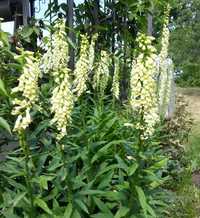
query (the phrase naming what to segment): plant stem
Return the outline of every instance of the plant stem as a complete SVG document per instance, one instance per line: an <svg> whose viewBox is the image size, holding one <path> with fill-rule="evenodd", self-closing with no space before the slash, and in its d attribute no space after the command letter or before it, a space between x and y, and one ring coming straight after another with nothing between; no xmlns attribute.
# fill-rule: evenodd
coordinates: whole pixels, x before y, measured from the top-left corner
<svg viewBox="0 0 200 218"><path fill-rule="evenodd" d="M26 142L25 135L24 131L20 131L18 134L19 138L19 142L24 154L25 158L25 174L26 172L25 179L28 190L28 192L30 200L31 207L30 210L30 218L34 218L35 213L34 206L34 200L33 191L31 183L31 176L29 168L28 163L30 159L30 151L28 146Z"/></svg>
<svg viewBox="0 0 200 218"><path fill-rule="evenodd" d="M58 146L60 149L60 151L61 155L64 168L66 170L67 176L66 180L68 188L68 202L71 203L72 203L73 195L72 196L72 191L71 182L69 178L69 172L67 163L65 158L64 147L62 144L58 144Z"/></svg>

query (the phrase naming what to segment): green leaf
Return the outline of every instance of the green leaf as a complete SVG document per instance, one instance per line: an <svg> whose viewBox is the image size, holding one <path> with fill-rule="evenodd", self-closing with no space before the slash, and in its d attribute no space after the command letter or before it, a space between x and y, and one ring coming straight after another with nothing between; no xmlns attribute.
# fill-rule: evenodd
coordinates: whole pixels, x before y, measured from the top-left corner
<svg viewBox="0 0 200 218"><path fill-rule="evenodd" d="M77 210L75 210L72 215L72 218L81 218L81 216Z"/></svg>
<svg viewBox="0 0 200 218"><path fill-rule="evenodd" d="M128 167L124 161L117 155L115 155L115 157L117 160L119 167L120 168L126 171L127 173Z"/></svg>
<svg viewBox="0 0 200 218"><path fill-rule="evenodd" d="M141 187L137 186L135 186L136 192L137 192L140 204L144 212L144 216L147 217L148 217L147 214L147 212L153 216L154 217L156 217L156 215L153 209L152 208L147 202L145 194Z"/></svg>
<svg viewBox="0 0 200 218"><path fill-rule="evenodd" d="M72 205L70 202L67 206L66 211L65 209L64 217L62 218L70 218L72 214Z"/></svg>
<svg viewBox="0 0 200 218"><path fill-rule="evenodd" d="M85 206L84 202L79 199L75 199L75 201L82 210L88 214L89 214L89 212L86 205Z"/></svg>
<svg viewBox="0 0 200 218"><path fill-rule="evenodd" d="M98 185L98 189L102 190L106 188L104 187L108 187L112 180L114 172L113 171L112 169L111 171L106 174L101 177L104 177L100 180L100 184Z"/></svg>
<svg viewBox="0 0 200 218"><path fill-rule="evenodd" d="M112 214L107 205L102 201L98 198L94 197L93 198L95 202L95 203L100 210L104 213L110 214L108 215L112 217Z"/></svg>
<svg viewBox="0 0 200 218"><path fill-rule="evenodd" d="M113 216L108 215L110 214L104 213L100 213L96 214L90 216L93 218L113 218Z"/></svg>
<svg viewBox="0 0 200 218"><path fill-rule="evenodd" d="M126 215L129 211L130 209L126 207L120 207L120 209L119 209L114 217L115 218L120 218L126 216Z"/></svg>
<svg viewBox="0 0 200 218"><path fill-rule="evenodd" d="M109 200L110 201L121 201L126 200L126 197L124 193L123 192L115 191L108 191L106 192L102 195L102 196Z"/></svg>
<svg viewBox="0 0 200 218"><path fill-rule="evenodd" d="M84 195L101 195L105 193L104 191L98 190L83 190L85 191L80 191L79 194Z"/></svg>
<svg viewBox="0 0 200 218"><path fill-rule="evenodd" d="M0 79L0 92L3 96L7 96L8 97L9 96L6 90L4 83L2 79Z"/></svg>
<svg viewBox="0 0 200 218"><path fill-rule="evenodd" d="M45 201L39 198L35 198L34 203L34 204L42 209L47 213L51 215L53 214L51 210L49 208Z"/></svg>
<svg viewBox="0 0 200 218"><path fill-rule="evenodd" d="M42 188L46 190L48 190L48 181L50 181L55 177L51 176L47 176L43 175L39 177L39 183L41 187Z"/></svg>
<svg viewBox="0 0 200 218"><path fill-rule="evenodd" d="M7 209L3 214L3 217L8 218L20 218L20 217L14 214L13 208L11 208Z"/></svg>
<svg viewBox="0 0 200 218"><path fill-rule="evenodd" d="M157 162L148 169L155 170L161 169L165 167L166 167L168 160L168 158L165 158Z"/></svg>
<svg viewBox="0 0 200 218"><path fill-rule="evenodd" d="M144 216L147 218L147 206L146 197L142 188L138 186L135 186L135 189L138 195L138 197L139 201L144 213Z"/></svg>
<svg viewBox="0 0 200 218"><path fill-rule="evenodd" d="M148 212L153 216L151 217L155 217L156 218L157 217L152 207L148 204L147 203L147 208Z"/></svg>
<svg viewBox="0 0 200 218"><path fill-rule="evenodd" d="M0 127L4 129L10 133L11 134L12 134L11 131L10 127L8 123L4 118L0 117Z"/></svg>
<svg viewBox="0 0 200 218"><path fill-rule="evenodd" d="M26 194L26 192L21 193L17 194L13 201L13 207L16 207L19 202L23 199Z"/></svg>
<svg viewBox="0 0 200 218"><path fill-rule="evenodd" d="M138 167L138 162L137 164L136 162L132 164L128 169L128 176L132 176L134 174Z"/></svg>
<svg viewBox="0 0 200 218"><path fill-rule="evenodd" d="M21 32L21 35L25 38L27 38L31 36L31 35L34 31L32 27L24 27Z"/></svg>

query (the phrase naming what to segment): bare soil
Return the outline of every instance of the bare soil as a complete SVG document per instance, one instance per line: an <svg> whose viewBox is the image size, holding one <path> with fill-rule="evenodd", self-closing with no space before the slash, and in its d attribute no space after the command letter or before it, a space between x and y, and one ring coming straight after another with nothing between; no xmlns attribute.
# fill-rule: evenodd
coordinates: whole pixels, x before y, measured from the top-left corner
<svg viewBox="0 0 200 218"><path fill-rule="evenodd" d="M199 122L200 122L200 88L178 88L177 91L178 93L183 95L184 96L186 101L188 104L188 110L191 114L193 119L194 119L194 125Z"/></svg>

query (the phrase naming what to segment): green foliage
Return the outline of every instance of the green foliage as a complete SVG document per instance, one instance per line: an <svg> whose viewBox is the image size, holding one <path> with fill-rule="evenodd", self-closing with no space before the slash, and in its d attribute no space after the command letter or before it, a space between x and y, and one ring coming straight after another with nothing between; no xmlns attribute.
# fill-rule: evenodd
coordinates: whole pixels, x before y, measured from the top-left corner
<svg viewBox="0 0 200 218"><path fill-rule="evenodd" d="M200 9L200 0L184 0L182 1L178 1L174 10L173 11L173 17L172 24L173 26L171 36L171 42L170 51L176 65L178 71L183 71L183 74L176 80L180 86L199 86L200 73L199 70L200 69L199 64L200 63L199 56L199 37L200 31L199 33L200 27L199 23Z"/></svg>
<svg viewBox="0 0 200 218"><path fill-rule="evenodd" d="M166 186L170 189L176 189L177 186L182 182L182 178L185 173L185 169L190 168L190 162L187 157L187 154L185 148L185 144L187 143L188 139L192 126L192 119L190 114L187 110L187 105L185 101L184 100L183 96L177 96L176 103L176 110L172 120L171 119L165 122L161 132L162 134L161 138L161 142L163 149L169 158L169 160L167 169L166 174L169 175L169 181Z"/></svg>
<svg viewBox="0 0 200 218"><path fill-rule="evenodd" d="M200 168L200 161L199 157L200 149L199 140L200 142L199 129L200 125L199 122L194 125L190 134L188 140L186 148L187 156L188 160L191 162L192 171L198 171Z"/></svg>
<svg viewBox="0 0 200 218"><path fill-rule="evenodd" d="M171 197L171 206L170 208L168 217L171 218L178 218L176 217L185 218L195 218L199 216L199 215L200 193L199 188L192 184L191 177L191 173L187 172L186 173L182 175L182 181L183 182L179 183L179 186L176 191L176 195L172 194Z"/></svg>
<svg viewBox="0 0 200 218"><path fill-rule="evenodd" d="M181 87L200 87L200 66L197 61L197 63L193 63L185 65L182 68L183 72L182 73L176 80L177 84Z"/></svg>
<svg viewBox="0 0 200 218"><path fill-rule="evenodd" d="M63 217L63 213L67 217L113 217L117 218L124 217L155 217L156 209L161 206L152 200L161 192L158 188L165 180L162 176L162 170L166 165L167 159L162 155L157 142L150 141L145 145L145 149L138 144L135 131L129 127L124 126L124 122L130 122L130 113L124 108L120 113L113 109L111 104L101 107L89 98L76 108L73 117L74 121L70 129L68 136L63 141L61 147L55 145L54 140L54 135L52 131L47 130L48 119L37 126L31 135L28 133L28 143L31 147L32 156L28 163L30 171L31 184L33 190L35 215L39 217ZM0 169L1 176L0 183L1 190L0 203L1 213L3 218L14 216L18 217L27 216L31 206L31 204L26 184L25 160L22 154L22 150L18 150L15 154L11 154L6 162L2 163Z"/></svg>
<svg viewBox="0 0 200 218"><path fill-rule="evenodd" d="M8 123L4 118L0 117L0 127L6 130L7 131L11 134L11 130L9 124Z"/></svg>
<svg viewBox="0 0 200 218"><path fill-rule="evenodd" d="M72 116L72 122L68 129L67 135L59 143L56 139L56 128L50 123L51 118L49 106L49 100L53 87L53 82L45 76L41 79L40 100L40 105L34 106L32 115L33 121L29 129L25 133L19 132L19 139L21 147L8 155L7 160L0 164L0 218L34 217L45 218L60 218L64 217L71 218L104 218L140 218L167 217L166 193L164 189L167 179L174 178L179 166L183 168L181 160L182 148L175 140L176 136L182 142L187 135L188 127L182 109L178 110L175 121L164 123L165 129L159 124L153 137L141 142L141 132L134 128L139 119L128 106L124 106L121 102L112 102L107 89L107 96L101 96L100 100L94 91L90 90L76 102ZM100 32L97 49L97 57L101 47L123 57L122 69L125 78L132 58L132 50L138 29L146 31L146 16L152 1L140 1L141 4L134 4L130 1L119 1L113 4L107 2L105 9L99 8L95 18L95 6L93 1L85 1L91 3L87 6L81 3L76 10L77 23L76 30L80 32ZM2 100L1 111L2 117L9 119L8 123L2 118L0 125L10 131L8 124L13 124L10 115L10 102L12 97L9 93L9 87L16 83L16 73L22 66L14 64L13 58L8 41L8 36L3 33L4 48L6 52L1 55L3 66L2 82L0 84L0 89L6 100ZM29 48L39 35L39 30L34 25L20 30L18 34L23 46ZM165 7L166 1L154 1L161 8ZM66 7L62 3L61 10L66 12ZM54 8L56 14L61 8ZM112 16L114 9L117 17ZM5 73L10 73L10 80ZM162 14L163 10L159 10L158 14ZM111 46L119 45L116 49ZM89 24L83 23L89 20Z"/></svg>

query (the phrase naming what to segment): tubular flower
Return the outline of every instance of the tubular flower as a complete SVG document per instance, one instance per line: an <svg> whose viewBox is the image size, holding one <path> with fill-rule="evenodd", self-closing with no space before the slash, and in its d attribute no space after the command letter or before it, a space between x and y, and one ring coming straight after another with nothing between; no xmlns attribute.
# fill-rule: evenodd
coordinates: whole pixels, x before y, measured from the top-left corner
<svg viewBox="0 0 200 218"><path fill-rule="evenodd" d="M145 139L149 137L153 134L155 125L158 120L158 113L157 98L156 91L157 89L155 77L156 71L156 50L151 44L154 37L147 36L143 34L139 34L137 41L139 45L140 54L138 56L133 62L131 73L131 79L130 83L131 89L131 94L130 103L134 111L140 115L140 122L135 127L143 132L141 136Z"/></svg>
<svg viewBox="0 0 200 218"><path fill-rule="evenodd" d="M68 55L69 45L68 47L68 42L66 41L67 37L67 35L65 31L65 21L61 19L56 23L55 27L55 31L52 35L51 39L49 40L47 44L44 48L47 47L47 50L43 57L41 61L41 67L44 73L51 73L55 77L55 81L56 83L60 83L60 79L62 82L63 76L62 72L61 74L59 70L63 68L61 67L67 67L69 59Z"/></svg>
<svg viewBox="0 0 200 218"><path fill-rule="evenodd" d="M73 95L71 89L70 90L71 85L69 81L68 75L68 71L66 70L63 80L53 91L53 94L51 100L52 107L51 108L52 113L54 113L54 116L52 120L52 123L56 123L57 128L59 132L58 136L57 134L57 139L60 140L67 134L67 126L71 121L71 115L73 108L74 104Z"/></svg>
<svg viewBox="0 0 200 218"><path fill-rule="evenodd" d="M31 122L30 109L31 111L31 109L38 99L38 80L40 76L39 60L34 57L32 52L27 51L22 53L22 56L25 56L25 63L23 67L23 72L21 76L20 76L18 80L19 82L18 86L13 89L12 88L12 93L16 93L18 92L22 93L22 98L23 99L19 98L14 99L13 104L14 104L14 108L12 112L13 115L18 115L18 117L15 124L14 131L19 131L24 130L28 127Z"/></svg>
<svg viewBox="0 0 200 218"><path fill-rule="evenodd" d="M75 66L75 70L74 73L75 77L74 84L74 88L73 92L77 94L77 97L81 96L83 92L87 89L86 82L88 78L89 64L89 43L87 36L83 35L80 37L82 38L81 42L80 57Z"/></svg>
<svg viewBox="0 0 200 218"><path fill-rule="evenodd" d="M116 99L119 99L120 91L119 76L120 71L119 58L116 58L115 61L115 69L113 77L112 87L112 91L113 95Z"/></svg>
<svg viewBox="0 0 200 218"><path fill-rule="evenodd" d="M173 78L173 72L171 69L171 68L168 57L168 52L169 42L170 32L168 27L169 23L169 8L168 6L165 19L163 29L161 44L161 51L159 57L159 107L161 116L164 116L167 110L168 105L170 100L170 96L171 84Z"/></svg>
<svg viewBox="0 0 200 218"><path fill-rule="evenodd" d="M109 78L109 65L110 61L108 53L105 51L101 51L101 58L98 64L94 77L94 85L93 87L97 89L100 93L101 97L103 95L107 86Z"/></svg>
<svg viewBox="0 0 200 218"><path fill-rule="evenodd" d="M65 30L65 25L63 20L60 20L55 26L56 30L52 36L52 44L48 43L48 49L42 60L42 66L45 73L49 73L53 76L56 86L53 91L51 99L51 111L54 115L53 120L52 118L52 123L55 123L59 133L57 136L57 139L60 140L67 134L67 126L71 120L71 115L73 108L74 103L73 94L71 90L72 89L69 77L70 70L68 67L68 59L69 61L68 52L68 44L66 40L67 36Z"/></svg>

